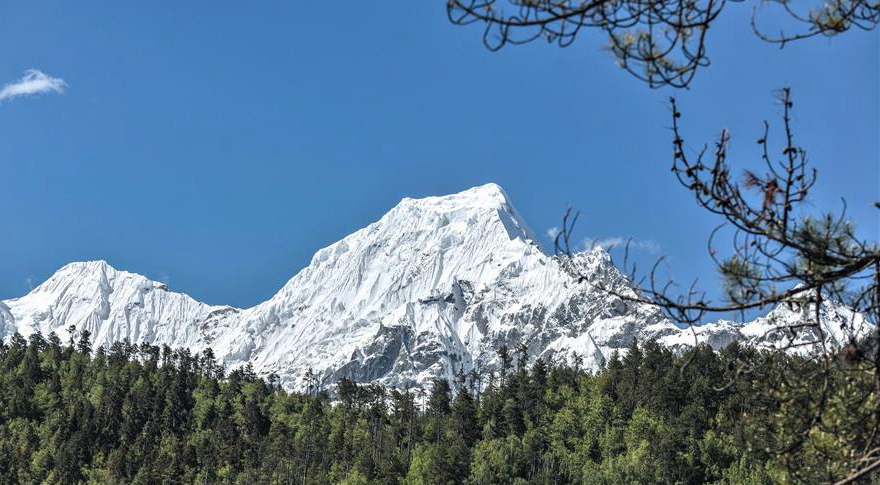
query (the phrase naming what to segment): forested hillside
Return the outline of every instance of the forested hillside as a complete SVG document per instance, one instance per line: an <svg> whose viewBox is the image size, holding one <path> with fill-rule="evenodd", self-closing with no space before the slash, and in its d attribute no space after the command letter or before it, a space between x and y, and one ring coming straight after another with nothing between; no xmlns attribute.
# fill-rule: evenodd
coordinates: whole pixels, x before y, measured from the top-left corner
<svg viewBox="0 0 880 485"><path fill-rule="evenodd" d="M460 376L457 382L436 381L426 392L392 390L340 381L332 391L315 389L306 394L288 394L271 378L263 381L247 368L225 374L210 352L194 355L187 351L119 343L108 349L91 350L87 333L68 343L36 334L26 340L17 335L0 348L0 482L27 484L55 483L126 484L579 484L713 484L748 485L791 482L790 470L812 473L816 483L842 476L848 471L835 468L835 455L849 453L814 422L809 435L791 435L798 420L811 416L795 407L779 408L778 392L784 392L786 379L798 379L785 370L787 357L760 367L762 375L742 373L744 361L770 358L735 345L718 354L703 346L679 357L654 342L635 345L596 374L539 360L528 366L524 349L500 350L503 368L495 374ZM829 402L845 401L845 387L852 376L839 376L840 383L828 382ZM845 420L849 414L841 411L826 418Z"/></svg>

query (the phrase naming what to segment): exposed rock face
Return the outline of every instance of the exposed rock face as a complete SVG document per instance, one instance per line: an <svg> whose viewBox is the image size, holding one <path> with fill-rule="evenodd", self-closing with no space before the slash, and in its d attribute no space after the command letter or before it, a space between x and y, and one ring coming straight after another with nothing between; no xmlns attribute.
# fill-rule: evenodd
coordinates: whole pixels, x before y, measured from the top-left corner
<svg viewBox="0 0 880 485"><path fill-rule="evenodd" d="M116 270L103 261L69 264L24 297L0 302L0 336L54 331L65 338L68 326L90 331L95 345L107 345L120 339L201 350L209 347L230 367L250 362L259 373L277 372L286 388L301 388L303 375L311 368L328 383L344 377L402 387L421 385L433 377L451 377L459 370L497 366L496 350L504 343L512 348L525 341L532 356L571 358L576 352L588 368L599 368L615 350L625 350L635 337L641 340L652 338L677 349L694 344L693 332L668 322L654 308L611 297L595 287L598 282L622 292L633 292L626 278L614 267L608 254L599 248L576 255L570 262L587 280L579 283L556 257L546 254L535 242L536 238L499 186L492 183L449 196L403 200L379 220L315 254L309 266L298 273L270 300L248 309L206 305L137 274ZM780 308L748 325L723 322L696 327L698 338L718 348L736 339L755 345L779 345L791 336L769 331L776 322L800 318L797 311ZM824 311L829 343L845 339L841 323L859 317L828 304Z"/></svg>

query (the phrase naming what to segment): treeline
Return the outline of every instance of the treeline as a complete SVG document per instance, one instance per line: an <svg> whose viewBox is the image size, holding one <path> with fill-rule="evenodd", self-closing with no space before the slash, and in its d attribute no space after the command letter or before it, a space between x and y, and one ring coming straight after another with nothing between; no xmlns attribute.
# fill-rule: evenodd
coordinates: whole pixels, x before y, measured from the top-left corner
<svg viewBox="0 0 880 485"><path fill-rule="evenodd" d="M26 340L17 335L0 347L0 482L14 484L403 484L407 485L604 484L695 484L764 485L786 479L791 464L814 467L818 478L838 472L826 458L800 450L793 459L771 449L785 440L785 420L797 419L797 412L780 409L772 394L779 381L763 376L741 377L738 362L760 356L734 344L719 354L701 346L678 358L657 343L634 344L623 357L614 357L598 374L539 360L528 366L524 348L510 353L503 349L502 369L496 374L458 378L457 383L438 380L425 392L405 392L343 380L337 384L333 400L325 392L287 393L273 379L261 380L248 368L225 373L210 351L195 355L187 351L124 343L91 351L88 333L68 342L36 334Z"/></svg>

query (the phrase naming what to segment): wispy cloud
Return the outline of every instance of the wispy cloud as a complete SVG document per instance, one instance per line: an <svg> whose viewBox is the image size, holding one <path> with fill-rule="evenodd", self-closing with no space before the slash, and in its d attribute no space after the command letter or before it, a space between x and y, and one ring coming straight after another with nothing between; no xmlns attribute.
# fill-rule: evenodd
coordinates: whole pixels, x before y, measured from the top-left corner
<svg viewBox="0 0 880 485"><path fill-rule="evenodd" d="M598 238L599 239L588 238L583 241L583 248L586 249L597 247L607 250L618 248L625 248L629 242L629 249L644 251L653 254L660 253L660 246L657 242L650 240L638 240L633 238L629 238L617 236Z"/></svg>
<svg viewBox="0 0 880 485"><path fill-rule="evenodd" d="M660 245L656 241L650 240L636 240L638 239L619 236L613 236L601 238L585 238L575 249L579 251L587 250L597 247L605 250L609 250L617 248L624 248L629 244L630 251L642 251L652 254L656 254L660 252ZM554 242L556 238L563 230L557 226L553 226L545 231L545 235Z"/></svg>
<svg viewBox="0 0 880 485"><path fill-rule="evenodd" d="M23 77L16 81L5 84L0 92L0 103L9 99L26 96L30 96L47 93L63 93L67 85L63 79L52 77L36 69L30 69L25 72Z"/></svg>

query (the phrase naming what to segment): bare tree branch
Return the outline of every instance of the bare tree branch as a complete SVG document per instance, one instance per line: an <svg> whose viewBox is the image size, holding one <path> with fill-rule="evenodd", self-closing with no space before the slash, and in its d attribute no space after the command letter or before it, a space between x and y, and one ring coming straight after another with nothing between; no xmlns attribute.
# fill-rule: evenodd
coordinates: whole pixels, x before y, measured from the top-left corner
<svg viewBox="0 0 880 485"><path fill-rule="evenodd" d="M706 48L707 32L728 3L743 3L743 0L453 0L447 0L447 17L456 25L483 24L483 43L488 50L496 51L507 45L518 45L541 39L564 48L571 45L584 28L597 30L607 38L607 46L621 67L653 87L670 86L678 88L688 87L698 69L711 63ZM764 0L754 7L751 25L758 38L784 46L787 42L819 35L834 35L852 29L873 29L880 20L880 0L835 0L792 2L788 0ZM790 33L768 34L759 24L760 11L770 6L779 6L797 30Z"/></svg>

